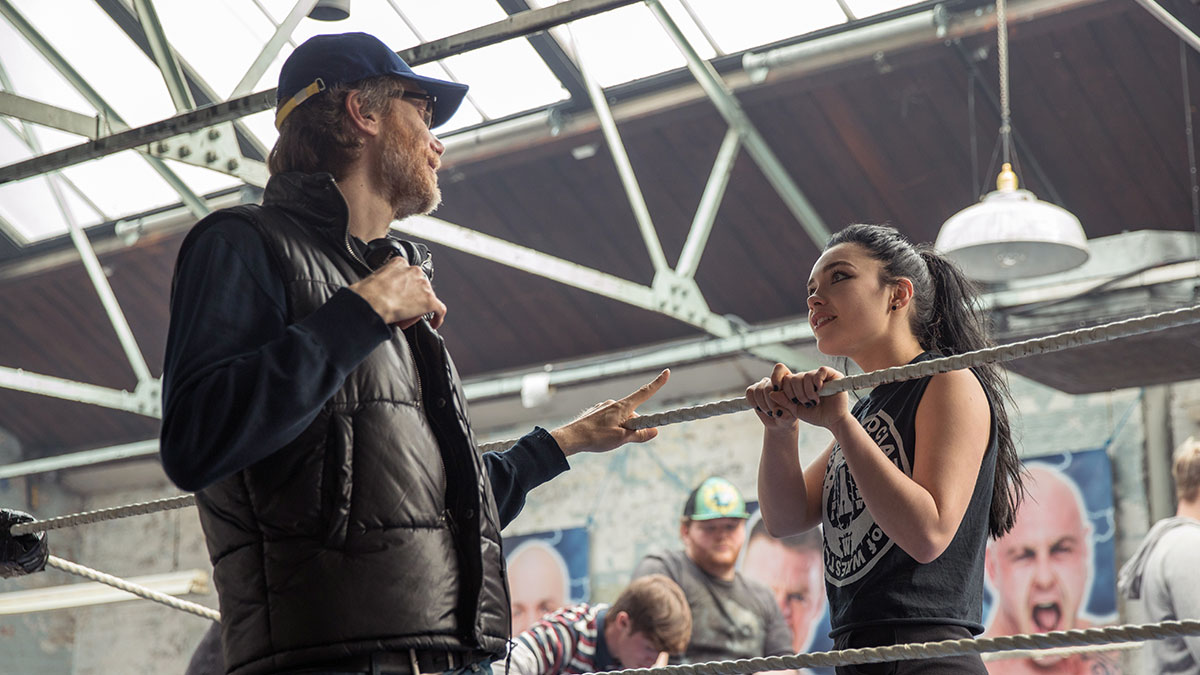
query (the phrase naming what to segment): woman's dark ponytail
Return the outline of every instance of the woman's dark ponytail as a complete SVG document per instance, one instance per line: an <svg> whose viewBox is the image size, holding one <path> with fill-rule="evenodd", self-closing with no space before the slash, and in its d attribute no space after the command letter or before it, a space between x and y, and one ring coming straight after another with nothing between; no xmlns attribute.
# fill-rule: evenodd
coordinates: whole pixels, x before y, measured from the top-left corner
<svg viewBox="0 0 1200 675"><path fill-rule="evenodd" d="M976 286L959 268L928 245L913 245L894 228L887 226L858 224L850 226L834 234L825 249L841 243L854 243L861 246L883 264L884 283L892 283L901 278L909 278L914 287L911 327L922 348L951 356L989 347L993 344L987 336L985 316L978 304ZM995 364L973 368L983 387L993 410L998 453L989 523L990 534L997 539L1012 528L1024 491L1021 466L1012 437L1007 408L1013 403L1005 377Z"/></svg>
<svg viewBox="0 0 1200 675"><path fill-rule="evenodd" d="M987 337L985 316L978 305L976 285L964 275L957 266L928 246L918 246L917 250L926 263L934 286L934 307L927 330L930 348L949 356L987 348L995 344ZM994 363L973 368L993 405L998 452L989 522L990 534L997 539L1013 527L1024 490L1021 464L1013 441L1007 408L1013 403L1004 375Z"/></svg>

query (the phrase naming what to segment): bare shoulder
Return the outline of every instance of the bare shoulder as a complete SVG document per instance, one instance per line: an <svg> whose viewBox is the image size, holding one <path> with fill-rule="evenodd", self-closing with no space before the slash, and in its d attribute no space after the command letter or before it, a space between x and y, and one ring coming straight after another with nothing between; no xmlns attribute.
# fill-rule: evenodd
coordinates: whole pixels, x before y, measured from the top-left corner
<svg viewBox="0 0 1200 675"><path fill-rule="evenodd" d="M961 369L937 374L932 376L927 390L945 390L956 394L977 393L981 396L983 395L983 388L977 376L970 369Z"/></svg>
<svg viewBox="0 0 1200 675"><path fill-rule="evenodd" d="M988 400L982 384L972 371L965 369L942 373L932 376L919 406L919 413L933 413L939 416L944 414L965 415L978 415L987 416L989 409Z"/></svg>

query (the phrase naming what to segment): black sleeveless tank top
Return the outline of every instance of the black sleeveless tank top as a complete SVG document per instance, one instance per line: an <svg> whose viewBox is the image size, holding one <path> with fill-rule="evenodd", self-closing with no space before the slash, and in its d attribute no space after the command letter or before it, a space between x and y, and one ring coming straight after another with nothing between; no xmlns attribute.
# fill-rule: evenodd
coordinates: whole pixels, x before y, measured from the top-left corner
<svg viewBox="0 0 1200 675"><path fill-rule="evenodd" d="M981 622L985 546L989 535L989 518L997 451L994 407L991 434L968 508L951 544L934 562L919 564L884 533L867 509L838 445L834 445L824 478L822 515L826 588L830 602L832 637L852 629L878 625L910 623L961 625L978 635L983 629ZM854 405L852 412L879 447L908 477L913 475L915 420L918 405L931 378L924 378L879 386ZM913 363L933 359L940 355L925 351Z"/></svg>

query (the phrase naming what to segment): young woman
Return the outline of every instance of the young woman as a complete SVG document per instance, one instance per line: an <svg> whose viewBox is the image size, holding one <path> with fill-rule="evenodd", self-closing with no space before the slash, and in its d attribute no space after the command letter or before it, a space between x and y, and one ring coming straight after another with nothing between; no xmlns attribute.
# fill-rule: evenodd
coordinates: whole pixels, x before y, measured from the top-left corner
<svg viewBox="0 0 1200 675"><path fill-rule="evenodd" d="M773 536L786 536L823 525L825 572L835 646L839 649L970 637L980 632L986 537L1001 535L1011 527L1022 493L1020 470L1004 405L1009 396L1004 379L994 366L963 370L877 387L850 409L846 393L821 398L822 385L843 375L828 366L800 374L777 364L771 374L745 392L765 428L758 486L763 519ZM978 349L989 345L970 283L955 266L927 246L914 246L891 227L855 224L833 235L813 269L807 285L809 319L821 353L849 358L866 372ZM864 673L987 673L978 655L837 668L838 675ZM807 469L800 466L797 454L799 421L829 429L835 439Z"/></svg>

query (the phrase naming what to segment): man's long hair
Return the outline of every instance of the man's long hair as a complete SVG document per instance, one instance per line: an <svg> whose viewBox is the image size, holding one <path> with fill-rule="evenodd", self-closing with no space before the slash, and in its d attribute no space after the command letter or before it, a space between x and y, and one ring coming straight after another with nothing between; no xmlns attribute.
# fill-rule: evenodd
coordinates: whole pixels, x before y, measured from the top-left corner
<svg viewBox="0 0 1200 675"><path fill-rule="evenodd" d="M351 84L339 84L311 97L295 108L283 122L278 140L269 155L268 168L271 175L294 171L308 173L329 172L336 179L344 178L349 167L359 157L364 141L354 130L345 106L346 96L353 90L359 91L362 113L386 117L390 109L389 101L402 86L401 80L392 76L380 76L365 79Z"/></svg>

